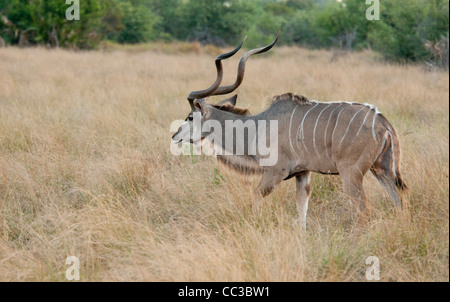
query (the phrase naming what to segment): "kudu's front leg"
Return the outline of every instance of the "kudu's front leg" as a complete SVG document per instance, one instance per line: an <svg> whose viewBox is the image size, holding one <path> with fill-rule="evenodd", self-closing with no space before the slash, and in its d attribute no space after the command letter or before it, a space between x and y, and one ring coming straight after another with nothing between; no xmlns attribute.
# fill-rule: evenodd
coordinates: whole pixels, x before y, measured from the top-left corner
<svg viewBox="0 0 450 302"><path fill-rule="evenodd" d="M289 175L287 169L267 169L264 173L262 178L255 192L256 198L256 205L254 209L256 213L259 213L260 204L263 198L270 194L276 187L280 183Z"/></svg>
<svg viewBox="0 0 450 302"><path fill-rule="evenodd" d="M308 171L296 176L297 199L296 202L297 203L298 221L305 230L306 228L306 221L308 206L309 199L311 191L310 188L310 179L311 173Z"/></svg>

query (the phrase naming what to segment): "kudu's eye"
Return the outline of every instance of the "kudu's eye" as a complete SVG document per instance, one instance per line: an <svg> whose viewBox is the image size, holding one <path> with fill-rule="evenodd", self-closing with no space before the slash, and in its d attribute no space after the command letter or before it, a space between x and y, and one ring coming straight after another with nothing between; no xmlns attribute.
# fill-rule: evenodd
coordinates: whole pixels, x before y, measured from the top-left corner
<svg viewBox="0 0 450 302"><path fill-rule="evenodd" d="M192 121L193 120L193 116L188 116L187 120L190 121Z"/></svg>

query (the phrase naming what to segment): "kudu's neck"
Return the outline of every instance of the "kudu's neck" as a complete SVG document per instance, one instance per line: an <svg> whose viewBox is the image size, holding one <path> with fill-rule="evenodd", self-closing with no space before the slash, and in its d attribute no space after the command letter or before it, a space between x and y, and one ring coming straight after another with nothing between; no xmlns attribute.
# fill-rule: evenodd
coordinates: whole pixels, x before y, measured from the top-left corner
<svg viewBox="0 0 450 302"><path fill-rule="evenodd" d="M238 140L242 139L246 142L253 140L257 132L257 122L254 116L244 115L240 115L214 108L209 119L220 125L219 129L214 129L215 133L213 137L216 141L213 142L215 146L227 151L227 154L231 154L236 147ZM245 133L245 137L240 136L244 134L240 130L245 126L250 130ZM232 144L230 141L231 138Z"/></svg>
<svg viewBox="0 0 450 302"><path fill-rule="evenodd" d="M221 125L219 131L221 131L220 135L213 135L214 139L213 143L217 159L221 162L234 169L247 174L262 173L264 165L273 165L272 162L277 160L278 134L278 120L272 121L269 117L274 117L272 112L269 109L256 115L239 115L218 110L212 112L210 118L216 121L216 125Z"/></svg>
<svg viewBox="0 0 450 302"><path fill-rule="evenodd" d="M255 174L262 173L262 169L258 164L253 153L249 151L249 145L256 141L256 137L258 132L258 116L240 115L215 109L212 113L210 119L215 120L221 125L220 134L215 136L218 140L213 142L217 160L228 167L239 172L246 174ZM245 133L241 127L245 127L247 129Z"/></svg>
<svg viewBox="0 0 450 302"><path fill-rule="evenodd" d="M225 121L230 120L228 121L233 121L240 120L244 122L251 118L255 116L247 115L240 115L230 112L221 110L216 108L212 108L212 110L211 115L209 119L218 121L221 125L225 125Z"/></svg>

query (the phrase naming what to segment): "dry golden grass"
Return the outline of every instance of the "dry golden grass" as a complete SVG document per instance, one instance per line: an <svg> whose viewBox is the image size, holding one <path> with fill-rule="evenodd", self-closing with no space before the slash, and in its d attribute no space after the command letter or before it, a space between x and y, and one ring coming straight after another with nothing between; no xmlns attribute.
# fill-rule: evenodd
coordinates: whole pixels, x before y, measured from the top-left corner
<svg viewBox="0 0 450 302"><path fill-rule="evenodd" d="M365 281L366 257L376 255L381 261L381 281L449 281L449 74L439 72L426 72L419 66L390 65L377 61L372 53L353 54L330 64L331 53L293 48L276 48L271 54L249 59L245 81L239 91L239 103L255 113L265 109L270 96L292 91L321 101L342 100L374 103L399 131L403 150L403 175L410 188L408 215L395 215L392 204L374 178L368 174L365 184L373 210L371 221L363 232L351 232L355 217L351 204L344 194L338 177L313 175L307 233L291 225L295 214L295 186L293 180L285 182L263 202L261 216L253 215L251 193L257 183L257 178L248 185L235 174L216 167L212 157L175 157L169 152L170 137L169 126L174 119L184 119L190 109L185 98L189 91L209 86L215 78L213 56L207 52L172 54L156 51L74 52L59 50L0 48L0 280L65 281L66 257L73 255L81 258L81 281ZM234 81L238 57L225 62L225 83Z"/></svg>

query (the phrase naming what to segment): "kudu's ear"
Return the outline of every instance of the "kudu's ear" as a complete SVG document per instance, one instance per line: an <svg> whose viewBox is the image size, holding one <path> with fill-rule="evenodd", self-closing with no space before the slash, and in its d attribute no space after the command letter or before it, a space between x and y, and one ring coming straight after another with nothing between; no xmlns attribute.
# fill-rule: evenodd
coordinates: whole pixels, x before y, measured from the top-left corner
<svg viewBox="0 0 450 302"><path fill-rule="evenodd" d="M193 102L194 108L199 109L197 110L202 110L204 102L201 101L203 100L194 100Z"/></svg>
<svg viewBox="0 0 450 302"><path fill-rule="evenodd" d="M197 99L193 101L193 106L201 112L202 116L208 113L207 106L206 108L206 103L205 99L201 99L197 100Z"/></svg>
<svg viewBox="0 0 450 302"><path fill-rule="evenodd" d="M226 106L235 107L235 106L237 102L237 95L234 95L234 96L223 100L216 104L218 105L215 106Z"/></svg>

